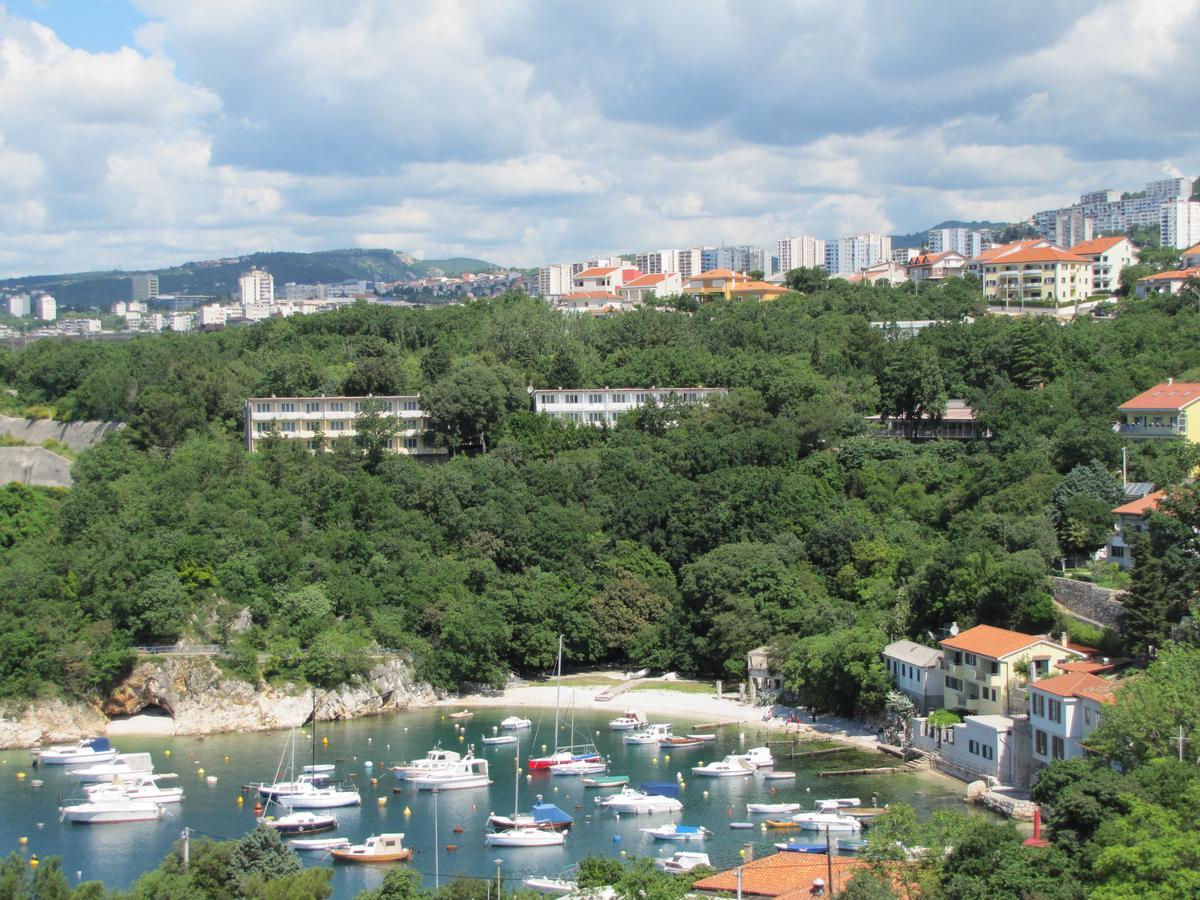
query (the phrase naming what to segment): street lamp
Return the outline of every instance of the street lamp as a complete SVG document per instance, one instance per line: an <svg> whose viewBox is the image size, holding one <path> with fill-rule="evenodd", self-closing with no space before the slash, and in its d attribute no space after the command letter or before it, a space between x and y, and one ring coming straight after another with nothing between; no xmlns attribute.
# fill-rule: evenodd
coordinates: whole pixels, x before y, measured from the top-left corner
<svg viewBox="0 0 1200 900"><path fill-rule="evenodd" d="M499 900L501 893L501 865L503 860L500 857L493 860L496 867L497 900Z"/></svg>

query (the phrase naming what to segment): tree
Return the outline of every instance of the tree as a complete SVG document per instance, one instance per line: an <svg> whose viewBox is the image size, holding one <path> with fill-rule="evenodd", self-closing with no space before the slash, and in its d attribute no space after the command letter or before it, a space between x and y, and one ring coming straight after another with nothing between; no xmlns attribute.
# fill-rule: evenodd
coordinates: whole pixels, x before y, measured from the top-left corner
<svg viewBox="0 0 1200 900"><path fill-rule="evenodd" d="M357 359L343 381L342 393L352 396L379 395L383 396L402 394L407 388L407 376L402 366L394 359L389 356L368 356Z"/></svg>
<svg viewBox="0 0 1200 900"><path fill-rule="evenodd" d="M490 435L505 416L527 406L528 400L520 375L506 366L491 366L481 363L474 363L452 371L422 393L422 407L427 412L430 431L436 441L454 453L473 450L487 451Z"/></svg>
<svg viewBox="0 0 1200 900"><path fill-rule="evenodd" d="M866 625L860 626L809 636L796 641L782 668L785 688L796 697L800 704L809 707L815 712L831 712L844 716L868 716L884 708L892 684L880 655L887 641L883 632Z"/></svg>
<svg viewBox="0 0 1200 900"><path fill-rule="evenodd" d="M378 888L359 892L354 900L421 900L430 894L422 888L420 873L407 868L397 867L389 870L384 878L382 885Z"/></svg>
<svg viewBox="0 0 1200 900"><path fill-rule="evenodd" d="M791 290L806 294L815 294L825 289L829 281L829 277L824 269L816 267L809 268L799 267L788 271L785 275L785 284Z"/></svg>
<svg viewBox="0 0 1200 900"><path fill-rule="evenodd" d="M299 859L282 841L277 830L266 826L260 826L247 833L244 837L237 841L229 860L231 871L236 878L243 879L258 875L268 880L301 871L302 866Z"/></svg>
<svg viewBox="0 0 1200 900"><path fill-rule="evenodd" d="M364 455L367 470L372 473L377 473L388 452L393 446L402 426L399 417L389 414L388 405L389 401L370 397L361 401L361 408L356 417L354 443Z"/></svg>
<svg viewBox="0 0 1200 900"><path fill-rule="evenodd" d="M1134 563L1131 589L1125 601L1121 626L1123 635L1132 649L1149 654L1154 647L1161 646L1171 635L1172 628L1188 614L1200 587L1200 490L1194 485L1185 485L1173 490L1147 518L1149 531L1133 544Z"/></svg>
<svg viewBox="0 0 1200 900"><path fill-rule="evenodd" d="M936 355L927 346L906 342L895 354L886 369L880 388L880 409L884 415L902 418L911 423L926 419L936 422L944 415L947 401L946 385Z"/></svg>

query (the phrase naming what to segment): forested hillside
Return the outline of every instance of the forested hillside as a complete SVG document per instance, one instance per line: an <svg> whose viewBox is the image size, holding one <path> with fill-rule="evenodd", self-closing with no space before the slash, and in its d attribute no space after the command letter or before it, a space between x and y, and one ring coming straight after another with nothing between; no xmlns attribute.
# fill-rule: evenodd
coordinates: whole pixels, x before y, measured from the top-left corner
<svg viewBox="0 0 1200 900"><path fill-rule="evenodd" d="M70 493L11 486L0 492L0 688L11 697L59 689L80 695L102 688L128 664L127 646L186 637L226 643L231 665L249 673L260 649L272 653L264 674L333 682L362 667L370 646L411 649L426 675L444 686L549 668L560 631L572 664L645 665L737 677L747 649L771 641L783 647L824 708L851 711L877 706L887 683L877 655L885 641L949 624L984 622L1037 630L1057 627L1045 577L1065 552L1084 552L1102 543L1122 443L1111 427L1119 403L1168 375L1200 377L1200 323L1194 298L1139 301L1112 320L1068 323L988 317L959 325L979 299L966 282L920 291L833 283L818 293L765 304L708 303L693 315L648 310L605 319L569 318L522 294L437 310L407 311L367 305L204 335L146 337L125 343L41 342L0 358L0 375L24 403L50 404L64 417L126 420L131 426L78 458ZM337 393L421 392L451 459L436 465L344 447L319 457L281 439L251 457L243 448L240 413L246 395ZM644 409L606 432L538 418L529 413L526 386L700 385L733 389L706 408ZM871 436L863 417L884 408L903 415L940 407L948 396L969 399L994 436L984 442L915 444ZM1187 445L1130 446L1130 475L1162 484L1181 480L1195 461ZM889 340L868 322L912 318L952 319L909 340Z"/></svg>

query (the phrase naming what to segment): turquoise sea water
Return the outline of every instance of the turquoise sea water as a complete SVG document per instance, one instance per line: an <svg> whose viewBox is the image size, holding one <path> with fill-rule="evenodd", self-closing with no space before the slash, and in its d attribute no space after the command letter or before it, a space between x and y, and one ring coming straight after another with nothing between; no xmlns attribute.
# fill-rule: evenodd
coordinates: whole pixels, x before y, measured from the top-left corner
<svg viewBox="0 0 1200 900"><path fill-rule="evenodd" d="M382 831L403 832L415 855L409 864L432 886L437 875L443 883L458 875L495 879L497 859L508 887L533 874L557 875L588 855L668 856L677 849L704 849L719 869L734 865L745 842L752 841L758 856L771 851L773 842L801 832L734 831L728 822L748 819L745 803L799 801L809 806L816 798L858 796L867 804L906 801L926 812L941 808L962 808L963 786L927 775L819 778L818 770L889 764L879 756L852 753L777 763L777 768L797 771L796 782L768 782L758 777L717 779L691 778L691 767L762 743L754 723L719 730L718 742L665 755L658 746L624 745L621 733L608 731L607 723L620 709L576 714L576 735L587 734L610 760L612 773L629 774L633 787L642 781L684 779L681 815L622 815L597 810L592 799L603 791L583 788L580 779L541 773L521 776L521 808L525 812L539 792L576 818L564 848L490 848L483 844L488 812L512 813L515 746L484 747L479 740L512 711L534 719L534 728L521 739L522 760L552 742L553 710L482 709L458 731L441 708L402 712L380 717L318 726L317 762L338 762L338 776L351 777L363 795L363 806L336 811L342 828L321 836L344 835L356 841ZM254 795L240 790L247 783L272 780L289 735L285 732L169 738L128 737L113 741L122 752L151 751L157 772L177 772L186 797L159 822L88 826L58 822L59 801L83 796L79 786L59 765L31 769L28 751L0 751L0 852L62 857L71 881L98 879L113 887L128 886L143 872L157 867L186 825L195 835L235 839L255 826ZM439 792L435 836L433 795L396 781L386 766L421 756L437 742L449 749L462 749L471 742L491 763L492 787ZM334 877L335 897L344 898L381 882L386 868L338 865ZM671 821L708 827L714 834L701 845L654 841L639 829ZM297 765L308 762L312 751L306 737L298 738ZM318 856L304 854L309 865L331 865ZM676 734L689 729L686 720L676 720ZM39 789L30 784L35 777L46 781ZM208 774L219 778L215 785L206 784Z"/></svg>

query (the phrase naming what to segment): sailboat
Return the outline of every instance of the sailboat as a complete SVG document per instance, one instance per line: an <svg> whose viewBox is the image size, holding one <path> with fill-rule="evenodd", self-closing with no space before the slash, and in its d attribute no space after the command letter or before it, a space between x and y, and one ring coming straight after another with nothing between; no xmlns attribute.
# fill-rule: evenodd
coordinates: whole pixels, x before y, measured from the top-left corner
<svg viewBox="0 0 1200 900"><path fill-rule="evenodd" d="M547 756L529 759L528 766L530 770L546 770L561 764L579 761L596 762L602 761L594 743L559 745L560 719L560 699L561 691L563 638L560 634L558 643L555 724L554 734L555 746L554 752Z"/></svg>
<svg viewBox="0 0 1200 900"><path fill-rule="evenodd" d="M531 821L527 821L530 817L520 816L519 808L520 769L519 764L519 745L515 761L514 784L514 814L510 821L513 826L501 831L490 832L485 837L485 843L490 846L549 846L565 844L565 832L545 827L535 818ZM495 824L497 817L493 813L488 820Z"/></svg>
<svg viewBox="0 0 1200 900"><path fill-rule="evenodd" d="M488 823L497 830L525 829L530 828L557 830L567 828L573 824L573 817L552 803L544 802L542 794L538 794L535 802L529 814L520 813L519 808L520 771L519 764L520 755L519 747L515 758L514 797L514 813L511 817L494 813L489 814Z"/></svg>

